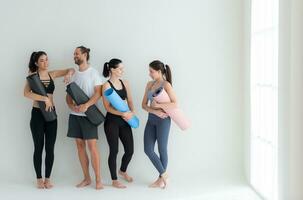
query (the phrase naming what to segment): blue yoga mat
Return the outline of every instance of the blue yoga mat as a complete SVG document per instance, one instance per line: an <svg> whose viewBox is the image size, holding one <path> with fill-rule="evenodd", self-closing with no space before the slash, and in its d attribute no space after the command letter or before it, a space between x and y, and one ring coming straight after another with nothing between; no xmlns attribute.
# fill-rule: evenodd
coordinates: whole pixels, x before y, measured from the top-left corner
<svg viewBox="0 0 303 200"><path fill-rule="evenodd" d="M104 95L106 98L115 109L121 112L127 112L131 110L129 108L125 101L122 100L122 99L116 92L113 88L108 88L104 93ZM134 116L129 120L126 122L133 128L138 128L139 126L139 119L135 116Z"/></svg>

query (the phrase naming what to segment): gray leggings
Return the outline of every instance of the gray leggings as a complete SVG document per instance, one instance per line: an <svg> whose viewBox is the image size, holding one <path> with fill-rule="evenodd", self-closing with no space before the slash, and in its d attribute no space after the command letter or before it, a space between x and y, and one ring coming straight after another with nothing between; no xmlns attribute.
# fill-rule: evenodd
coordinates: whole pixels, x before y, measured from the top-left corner
<svg viewBox="0 0 303 200"><path fill-rule="evenodd" d="M144 135L144 150L146 154L149 158L155 167L158 171L160 175L164 173L166 171L168 160L168 156L167 149L169 132L170 130L171 120L168 116L166 119L162 119L159 117L153 114L149 113L148 120L145 128ZM160 157L156 154L154 150L155 144L156 140L158 145L158 150Z"/></svg>

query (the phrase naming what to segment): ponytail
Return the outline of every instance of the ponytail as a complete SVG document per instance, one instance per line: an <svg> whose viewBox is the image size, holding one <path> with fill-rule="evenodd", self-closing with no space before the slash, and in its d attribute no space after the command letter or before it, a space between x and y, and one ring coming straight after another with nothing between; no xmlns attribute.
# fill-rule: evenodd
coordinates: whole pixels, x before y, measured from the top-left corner
<svg viewBox="0 0 303 200"><path fill-rule="evenodd" d="M165 77L168 82L172 85L172 77L171 70L169 66L165 64L164 66L165 70Z"/></svg>
<svg viewBox="0 0 303 200"><path fill-rule="evenodd" d="M28 64L29 70L29 72L34 73L32 72L36 72L38 67L35 62L35 58L36 52L33 52L30 57L29 66Z"/></svg>
<svg viewBox="0 0 303 200"><path fill-rule="evenodd" d="M106 79L109 75L110 71L109 67L109 63L107 61L104 65L103 71L103 75Z"/></svg>
<svg viewBox="0 0 303 200"><path fill-rule="evenodd" d="M115 59L112 59L108 62L105 63L103 69L103 76L106 78L110 76L110 69L113 69L111 68L115 69L119 66L117 65L123 62L119 59L113 58Z"/></svg>

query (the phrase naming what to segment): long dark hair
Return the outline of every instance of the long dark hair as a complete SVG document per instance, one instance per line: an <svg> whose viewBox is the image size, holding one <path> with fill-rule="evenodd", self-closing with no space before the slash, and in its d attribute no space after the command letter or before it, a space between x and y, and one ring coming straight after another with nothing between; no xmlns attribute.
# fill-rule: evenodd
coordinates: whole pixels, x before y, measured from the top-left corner
<svg viewBox="0 0 303 200"><path fill-rule="evenodd" d="M79 48L82 54L86 53L87 55L86 60L88 61L90 57L90 53L89 55L90 51L90 48L89 48L82 46L80 46L76 48Z"/></svg>
<svg viewBox="0 0 303 200"><path fill-rule="evenodd" d="M107 61L104 65L103 72L103 76L105 77L109 77L110 73L110 69L112 68L115 69L119 66L117 65L123 62L119 59L115 58L113 59L111 59L108 63Z"/></svg>
<svg viewBox="0 0 303 200"><path fill-rule="evenodd" d="M44 55L48 56L47 55L44 51L40 51L36 52L33 52L30 57L29 66L28 64L29 70L32 73L37 72L38 68L37 64L36 64L38 61L40 57L40 56Z"/></svg>
<svg viewBox="0 0 303 200"><path fill-rule="evenodd" d="M162 62L158 60L154 60L156 61L152 61L149 65L151 68L157 71L159 71L160 69L161 73L165 76L166 81L168 81L172 86L172 76L170 67Z"/></svg>

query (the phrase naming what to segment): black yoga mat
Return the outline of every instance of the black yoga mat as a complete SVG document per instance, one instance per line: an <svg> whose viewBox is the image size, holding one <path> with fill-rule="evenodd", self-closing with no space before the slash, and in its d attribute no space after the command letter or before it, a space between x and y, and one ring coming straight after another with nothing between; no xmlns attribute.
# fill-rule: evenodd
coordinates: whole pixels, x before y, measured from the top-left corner
<svg viewBox="0 0 303 200"><path fill-rule="evenodd" d="M88 100L89 102L89 98L79 86L74 82L73 82L68 85L67 86L66 91L71 97L75 102L78 105L86 103ZM101 124L105 120L104 116L99 109L98 109L96 105L93 105L89 107L85 113L87 117L91 123L97 126Z"/></svg>
<svg viewBox="0 0 303 200"><path fill-rule="evenodd" d="M36 73L31 75L30 75L26 78L32 91L37 94L44 96L48 96L47 95L45 88L38 75ZM42 101L38 101L38 106L39 104L40 109L45 120L49 122L49 121L53 121L53 120L57 119L57 115L55 111L55 110L50 111L46 111L45 109L46 107L45 102Z"/></svg>

